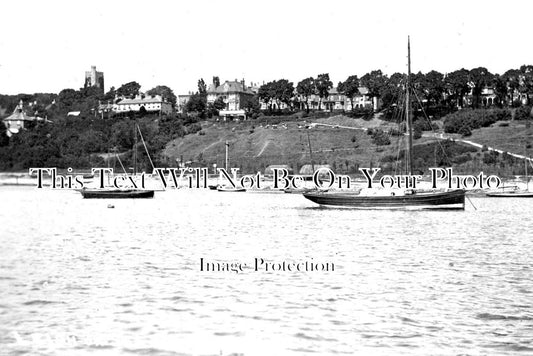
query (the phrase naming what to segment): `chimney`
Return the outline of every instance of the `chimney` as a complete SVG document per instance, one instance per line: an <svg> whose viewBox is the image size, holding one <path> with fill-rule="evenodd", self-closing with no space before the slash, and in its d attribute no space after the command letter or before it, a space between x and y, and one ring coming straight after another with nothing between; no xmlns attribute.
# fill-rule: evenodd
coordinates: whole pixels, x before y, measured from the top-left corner
<svg viewBox="0 0 533 356"><path fill-rule="evenodd" d="M245 81L243 77L242 82L242 90L245 91L246 89L245 85Z"/></svg>

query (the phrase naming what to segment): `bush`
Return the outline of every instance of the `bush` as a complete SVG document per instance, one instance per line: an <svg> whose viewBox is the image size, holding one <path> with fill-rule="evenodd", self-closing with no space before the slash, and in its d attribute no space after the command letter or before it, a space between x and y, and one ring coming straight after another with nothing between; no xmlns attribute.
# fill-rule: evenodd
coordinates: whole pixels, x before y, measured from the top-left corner
<svg viewBox="0 0 533 356"><path fill-rule="evenodd" d="M353 110L349 111L346 112L345 115L352 118L361 118L365 120L369 120L372 119L374 112L372 107L366 107L364 108L354 108Z"/></svg>
<svg viewBox="0 0 533 356"><path fill-rule="evenodd" d="M515 110L515 115L514 119L517 120L523 120L532 119L530 118L531 110L531 106L522 106Z"/></svg>
<svg viewBox="0 0 533 356"><path fill-rule="evenodd" d="M468 126L464 126L460 128L458 132L460 134L464 137L471 136L472 133L469 127Z"/></svg>
<svg viewBox="0 0 533 356"><path fill-rule="evenodd" d="M379 129L369 129L367 134L371 135L374 144L381 146L389 145L391 142L389 137L383 130Z"/></svg>
<svg viewBox="0 0 533 356"><path fill-rule="evenodd" d="M418 139L422 137L422 131L418 129L415 129L413 133L413 139Z"/></svg>
<svg viewBox="0 0 533 356"><path fill-rule="evenodd" d="M483 156L483 163L489 165L493 165L497 163L499 154L495 151L487 151L489 152L485 152Z"/></svg>
<svg viewBox="0 0 533 356"><path fill-rule="evenodd" d="M187 126L186 127L186 133L189 134L193 134L202 130L202 128L200 124L198 123L193 123Z"/></svg>
<svg viewBox="0 0 533 356"><path fill-rule="evenodd" d="M505 121L511 119L511 111L507 109L493 109L487 110L483 109L479 110L467 109L462 110L454 113L447 116L444 121L444 131L447 133L461 133L464 137L470 131L476 129L483 127L488 127L497 122L498 121Z"/></svg>

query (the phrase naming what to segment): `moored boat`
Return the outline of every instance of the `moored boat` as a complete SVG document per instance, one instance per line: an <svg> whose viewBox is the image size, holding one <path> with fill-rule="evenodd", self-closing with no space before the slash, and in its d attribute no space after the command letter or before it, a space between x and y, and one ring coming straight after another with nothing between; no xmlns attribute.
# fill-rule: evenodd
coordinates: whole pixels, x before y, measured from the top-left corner
<svg viewBox="0 0 533 356"><path fill-rule="evenodd" d="M382 195L353 192L308 192L303 194L304 197L322 206L339 208L340 207L364 209L455 209L464 210L465 204L465 190L461 189L446 191L421 191L412 189L408 189L403 191L395 190ZM411 71L410 66L410 44L408 39L408 72L406 77L405 94L405 111L407 135L407 169L408 175L413 176L413 158L412 154L413 150L413 138L412 119L410 113L410 98L409 100Z"/></svg>
<svg viewBox="0 0 533 356"><path fill-rule="evenodd" d="M122 189L108 188L101 189L97 188L84 188L79 190L84 199L140 199L153 198L155 191L153 190L141 188L126 188ZM137 170L137 130L139 134L153 169L154 167L150 156L143 138L142 134L138 125L135 125L135 143L133 147L134 161L134 168L133 177L135 177ZM123 166L121 161L122 168ZM126 173L125 168L124 171Z"/></svg>
<svg viewBox="0 0 533 356"><path fill-rule="evenodd" d="M246 189L242 187L221 186L218 186L217 189L217 191L222 192L246 192Z"/></svg>
<svg viewBox="0 0 533 356"><path fill-rule="evenodd" d="M487 192L484 194L488 197L514 197L529 198L533 198L533 192L532 192L527 189L520 189L520 188L516 186L511 186L513 187L504 187L499 191Z"/></svg>
<svg viewBox="0 0 533 356"><path fill-rule="evenodd" d="M310 192L302 194L304 197L322 206L326 206L338 208L375 209L439 209L464 210L465 200L465 194L464 190L456 190L444 192L419 192L415 190L408 190L402 195L396 194L392 195L362 195L357 193L337 192Z"/></svg>
<svg viewBox="0 0 533 356"><path fill-rule="evenodd" d="M147 198L154 198L154 190L128 189L90 189L86 188L79 191L85 199L124 199Z"/></svg>

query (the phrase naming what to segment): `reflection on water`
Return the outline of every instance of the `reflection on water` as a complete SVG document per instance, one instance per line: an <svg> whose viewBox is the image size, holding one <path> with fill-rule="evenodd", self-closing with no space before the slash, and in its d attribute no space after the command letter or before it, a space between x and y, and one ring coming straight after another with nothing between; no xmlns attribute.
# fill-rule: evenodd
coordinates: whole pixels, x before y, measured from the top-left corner
<svg viewBox="0 0 533 356"><path fill-rule="evenodd" d="M297 194L225 194L214 191L184 190L160 192L151 200L114 200L115 209L107 209L108 200L83 200L77 192L0 187L0 243L0 348L9 354L76 355L107 355L128 354L151 355L280 355L375 354L380 355L533 354L533 312L533 243L531 237L533 200L472 198L477 210L467 205L467 211L365 211L321 209ZM256 257L274 263L327 262L335 264L334 272L263 272L248 268L240 272L199 272L200 257L215 262L253 264Z"/></svg>

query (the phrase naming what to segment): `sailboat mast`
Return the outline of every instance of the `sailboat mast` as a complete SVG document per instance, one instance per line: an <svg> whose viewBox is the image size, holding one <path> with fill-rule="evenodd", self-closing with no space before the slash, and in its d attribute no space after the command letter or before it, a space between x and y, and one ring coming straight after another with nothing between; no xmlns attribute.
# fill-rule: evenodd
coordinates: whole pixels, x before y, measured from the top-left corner
<svg viewBox="0 0 533 356"><path fill-rule="evenodd" d="M529 186L528 167L528 163L529 165L528 158L528 150L527 152L528 144L527 140L528 134L527 136L530 127L529 122L529 117L531 114L526 117L526 131L524 147L525 168L526 187L526 191L529 191ZM533 108L532 111L533 113Z"/></svg>
<svg viewBox="0 0 533 356"><path fill-rule="evenodd" d="M525 170L526 186L526 190L529 191L529 185L528 168L528 163L527 154L526 152L525 163Z"/></svg>
<svg viewBox="0 0 533 356"><path fill-rule="evenodd" d="M137 136L136 131L137 125L135 121L134 130L134 149L133 153L134 165L134 170L133 174L136 175L137 173Z"/></svg>
<svg viewBox="0 0 533 356"><path fill-rule="evenodd" d="M314 174L315 169L314 168L314 163L312 151L310 137L309 133L307 130L307 135L309 148L311 164L312 172L311 174Z"/></svg>
<svg viewBox="0 0 533 356"><path fill-rule="evenodd" d="M410 39L408 35L408 62L406 86L406 127L408 135L408 144L407 151L408 149L407 162L407 166L408 174L411 175L413 174L413 160L412 149L413 145L412 136L412 127L410 107L410 77L411 73L410 50Z"/></svg>
<svg viewBox="0 0 533 356"><path fill-rule="evenodd" d="M228 156L229 144L227 140L225 143L225 168L227 172L229 165L229 154Z"/></svg>

